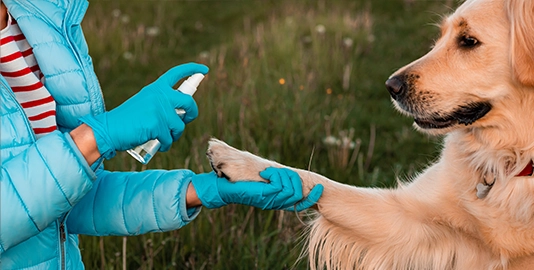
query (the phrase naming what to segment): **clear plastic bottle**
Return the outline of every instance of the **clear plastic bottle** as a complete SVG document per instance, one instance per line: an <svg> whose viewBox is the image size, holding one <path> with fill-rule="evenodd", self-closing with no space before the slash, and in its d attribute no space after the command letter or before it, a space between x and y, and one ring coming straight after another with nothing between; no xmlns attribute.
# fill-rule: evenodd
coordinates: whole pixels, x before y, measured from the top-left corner
<svg viewBox="0 0 534 270"><path fill-rule="evenodd" d="M127 151L130 155L143 164L147 164L160 148L161 144L156 138ZM203 79L204 75L200 73L196 73L191 76L187 79L179 86L177 90L192 96L196 91L198 86ZM185 110L179 108L175 111L181 118L185 114Z"/></svg>

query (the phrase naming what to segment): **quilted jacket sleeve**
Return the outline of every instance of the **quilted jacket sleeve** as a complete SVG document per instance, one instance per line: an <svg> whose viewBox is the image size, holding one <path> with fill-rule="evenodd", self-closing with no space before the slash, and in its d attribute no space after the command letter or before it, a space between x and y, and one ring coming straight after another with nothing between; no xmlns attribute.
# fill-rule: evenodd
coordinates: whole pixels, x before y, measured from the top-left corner
<svg viewBox="0 0 534 270"><path fill-rule="evenodd" d="M6 161L2 159L0 189L0 202L2 206L0 213L0 253L37 234L51 223L60 218L70 210L93 186L92 181L97 178L85 161L80 159L79 152L74 149L72 140L68 134L56 131L43 137L20 153Z"/></svg>
<svg viewBox="0 0 534 270"><path fill-rule="evenodd" d="M102 236L107 235L135 235L153 232L175 230L189 223L198 215L200 208L186 209L185 193L194 173L189 170L149 170L141 172L112 172L104 170L99 170L92 190L74 207L67 220L67 227L70 233Z"/></svg>

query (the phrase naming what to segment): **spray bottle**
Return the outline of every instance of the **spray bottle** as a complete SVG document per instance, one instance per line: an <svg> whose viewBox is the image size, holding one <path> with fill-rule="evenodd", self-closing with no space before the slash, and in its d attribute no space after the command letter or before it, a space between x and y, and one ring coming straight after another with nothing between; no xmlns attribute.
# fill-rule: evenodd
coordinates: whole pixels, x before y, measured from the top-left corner
<svg viewBox="0 0 534 270"><path fill-rule="evenodd" d="M155 154L161 147L161 143L156 139L147 142L141 145L127 151L130 155L143 164L147 164ZM177 90L181 92L192 96L196 91L198 86L205 76L201 73L196 73L191 76L187 79L179 86ZM174 110L182 119L185 114L185 110L179 108Z"/></svg>

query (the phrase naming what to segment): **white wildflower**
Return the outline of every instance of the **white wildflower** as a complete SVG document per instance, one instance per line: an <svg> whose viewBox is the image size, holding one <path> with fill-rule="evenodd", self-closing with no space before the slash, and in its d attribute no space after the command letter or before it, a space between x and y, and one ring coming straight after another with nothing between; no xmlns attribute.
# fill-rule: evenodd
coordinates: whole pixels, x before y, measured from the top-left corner
<svg viewBox="0 0 534 270"><path fill-rule="evenodd" d="M122 16L121 17L121 22L126 24L127 23L131 22L130 21L130 17L128 15L124 15Z"/></svg>
<svg viewBox="0 0 534 270"><path fill-rule="evenodd" d="M352 47L354 42L352 38L346 37L348 38L344 38L343 41L344 46L348 48Z"/></svg>
<svg viewBox="0 0 534 270"><path fill-rule="evenodd" d="M326 31L326 27L324 25L320 24L316 26L315 29L318 34L324 34Z"/></svg>
<svg viewBox="0 0 534 270"><path fill-rule="evenodd" d="M199 58L204 59L208 59L210 54L209 53L208 51L202 51L201 53L200 51Z"/></svg>
<svg viewBox="0 0 534 270"><path fill-rule="evenodd" d="M158 35L160 31L159 27L155 26L151 26L153 27L147 27L146 31L146 35L149 36L156 36Z"/></svg>
<svg viewBox="0 0 534 270"><path fill-rule="evenodd" d="M134 56L133 55L132 53L127 51L128 52L124 52L123 55L122 55L125 60L132 60Z"/></svg>
<svg viewBox="0 0 534 270"><path fill-rule="evenodd" d="M331 136L328 136L323 139L323 143L324 143L329 146L333 146L341 144L340 143L339 139L336 138L336 137L329 135Z"/></svg>
<svg viewBox="0 0 534 270"><path fill-rule="evenodd" d="M112 11L112 15L114 18L118 18L121 14L121 10L119 9L115 9Z"/></svg>

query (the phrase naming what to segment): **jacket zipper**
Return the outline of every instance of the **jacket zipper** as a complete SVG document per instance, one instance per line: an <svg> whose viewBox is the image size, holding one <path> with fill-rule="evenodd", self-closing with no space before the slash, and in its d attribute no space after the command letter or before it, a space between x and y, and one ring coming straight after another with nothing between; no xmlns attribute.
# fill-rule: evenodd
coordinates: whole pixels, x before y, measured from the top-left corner
<svg viewBox="0 0 534 270"><path fill-rule="evenodd" d="M65 250L66 234L65 229L64 222L60 222L59 230L60 236L60 247L61 255L60 253L61 261L60 269L63 270L65 269L65 257L66 255Z"/></svg>
<svg viewBox="0 0 534 270"><path fill-rule="evenodd" d="M98 94L93 90L92 92L88 91L89 96L90 94L92 111L98 114L105 112L105 106L103 102L103 94L102 90L99 84L98 80L89 80L91 76L87 73L91 73L91 71L87 71L87 68L80 56L79 52L77 47L73 45L70 29L68 27L72 25L63 25L64 34L69 45L72 51L80 65L83 74L88 88L98 88ZM71 22L72 20L71 19L73 8L67 8L65 17L71 20L65 20ZM95 99L91 98L96 94L97 96L99 93L101 102L100 104L95 104ZM83 7L86 9L84 12L85 13L87 9L87 6ZM80 9L79 5L76 9ZM100 105L97 109L96 105Z"/></svg>

